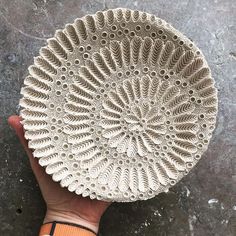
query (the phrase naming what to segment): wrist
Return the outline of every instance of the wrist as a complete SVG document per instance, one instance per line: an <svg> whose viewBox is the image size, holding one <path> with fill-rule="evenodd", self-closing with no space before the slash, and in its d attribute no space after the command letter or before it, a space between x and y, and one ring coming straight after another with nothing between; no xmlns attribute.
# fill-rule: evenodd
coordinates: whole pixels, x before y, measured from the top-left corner
<svg viewBox="0 0 236 236"><path fill-rule="evenodd" d="M78 215L71 212L63 212L51 210L47 210L44 220L43 224L55 221L71 223L75 224L80 225L89 229L96 233L98 232L99 226L99 222L92 222L79 216Z"/></svg>

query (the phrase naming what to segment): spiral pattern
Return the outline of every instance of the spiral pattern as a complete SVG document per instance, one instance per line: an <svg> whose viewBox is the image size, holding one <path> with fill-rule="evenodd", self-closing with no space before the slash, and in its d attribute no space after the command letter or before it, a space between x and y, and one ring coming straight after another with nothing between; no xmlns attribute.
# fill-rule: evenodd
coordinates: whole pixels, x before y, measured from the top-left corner
<svg viewBox="0 0 236 236"><path fill-rule="evenodd" d="M113 201L133 201L151 198L161 192L166 191L188 173L201 157L207 147L215 126L217 110L217 94L210 70L200 50L188 39L164 21L147 13L125 9L115 9L88 15L66 26L64 30L56 30L55 37L48 40L48 45L40 49L40 54L29 68L29 74L24 81L24 86L21 91L23 97L20 101L25 136L29 141L29 147L33 149L33 155L38 158L40 165L45 167L48 174L71 192L95 199Z"/></svg>

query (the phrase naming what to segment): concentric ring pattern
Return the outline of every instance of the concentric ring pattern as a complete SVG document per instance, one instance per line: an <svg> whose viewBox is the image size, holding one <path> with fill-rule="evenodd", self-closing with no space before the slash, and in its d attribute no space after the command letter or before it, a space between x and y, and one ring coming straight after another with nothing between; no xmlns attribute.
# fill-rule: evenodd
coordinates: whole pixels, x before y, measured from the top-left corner
<svg viewBox="0 0 236 236"><path fill-rule="evenodd" d="M89 197L111 201L132 201L151 198L161 192L166 191L184 176L196 163L206 149L215 126L217 110L217 94L210 70L200 50L188 39L164 21L147 13L125 9L115 9L88 15L68 25L62 30L57 30L54 37L48 40L48 45L40 49L40 55L34 59L34 65L29 67L29 75L25 79L20 104L23 108L21 112L26 137L29 141L29 147L34 150L33 155L38 158L41 166L45 166L47 173L51 175L54 181L59 181L62 187L67 187L69 191Z"/></svg>

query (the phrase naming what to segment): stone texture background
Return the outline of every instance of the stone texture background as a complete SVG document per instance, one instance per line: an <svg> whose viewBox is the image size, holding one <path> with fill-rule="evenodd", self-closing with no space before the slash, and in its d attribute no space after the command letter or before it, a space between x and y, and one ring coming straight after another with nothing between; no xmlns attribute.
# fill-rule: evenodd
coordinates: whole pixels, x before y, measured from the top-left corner
<svg viewBox="0 0 236 236"><path fill-rule="evenodd" d="M171 189L169 193L161 194L153 199L148 201L129 204L113 204L105 214L101 223L100 236L128 236L132 235L153 236L236 236L236 230L236 93L236 0L140 0L136 1L128 0L65 0L0 0L0 200L0 236L36 235L43 219L45 207L39 189L29 166L28 160L13 131L8 127L6 119L9 115L18 113L19 92L29 65L33 63L33 57L37 55L40 48L46 44L46 39L52 36L57 28L62 28L66 23L71 22L76 18L91 13L108 8L125 7L133 9L138 9L152 13L164 19L196 42L205 54L213 73L219 93L219 110L217 127L208 150L197 166L179 183Z"/></svg>

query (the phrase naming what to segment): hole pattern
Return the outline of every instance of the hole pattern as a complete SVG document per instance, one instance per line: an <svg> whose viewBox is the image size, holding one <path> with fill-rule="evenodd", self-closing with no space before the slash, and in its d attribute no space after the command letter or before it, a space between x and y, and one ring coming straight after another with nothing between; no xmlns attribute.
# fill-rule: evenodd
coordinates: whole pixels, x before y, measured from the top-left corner
<svg viewBox="0 0 236 236"><path fill-rule="evenodd" d="M59 181L62 187L67 187L69 191L95 199L113 201L128 201L145 200L167 190L176 183L193 168L207 147L215 126L217 110L217 93L208 65L199 49L189 40L184 37L162 20L147 13L125 9L115 9L97 13L75 20L73 24L66 25L65 29L56 31L55 37L48 40L48 45L40 49L40 55L29 68L29 74L25 79L21 93L24 97L19 101L22 107L21 114L25 131L25 136L29 141L29 147L35 150L33 155L38 158L41 165L46 167L46 172L51 175L54 181Z"/></svg>

